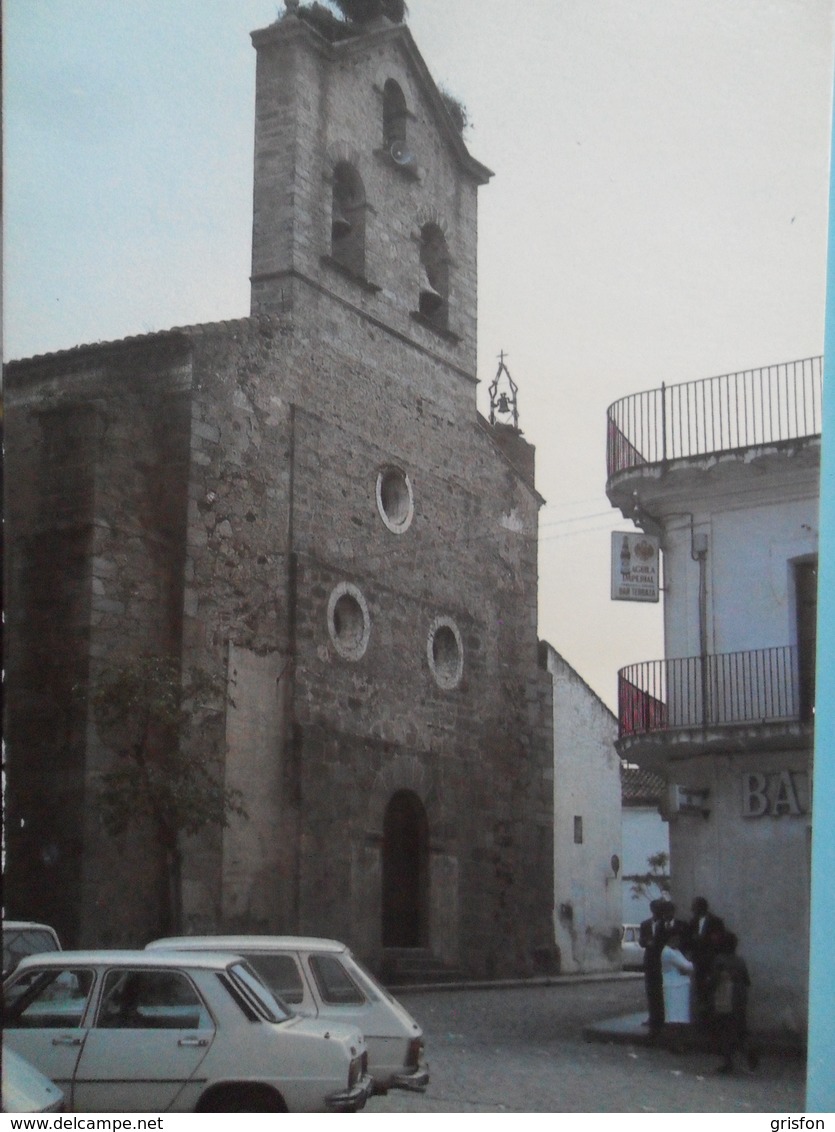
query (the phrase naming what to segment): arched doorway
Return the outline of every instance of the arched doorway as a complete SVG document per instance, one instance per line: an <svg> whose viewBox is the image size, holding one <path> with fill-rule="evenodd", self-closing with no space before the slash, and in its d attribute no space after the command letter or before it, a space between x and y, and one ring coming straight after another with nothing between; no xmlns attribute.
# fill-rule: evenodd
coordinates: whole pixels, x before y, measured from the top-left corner
<svg viewBox="0 0 835 1132"><path fill-rule="evenodd" d="M382 911L382 942L384 947L424 947L428 945L428 823L425 809L419 797L413 791L401 790L392 796L386 809L383 826Z"/></svg>

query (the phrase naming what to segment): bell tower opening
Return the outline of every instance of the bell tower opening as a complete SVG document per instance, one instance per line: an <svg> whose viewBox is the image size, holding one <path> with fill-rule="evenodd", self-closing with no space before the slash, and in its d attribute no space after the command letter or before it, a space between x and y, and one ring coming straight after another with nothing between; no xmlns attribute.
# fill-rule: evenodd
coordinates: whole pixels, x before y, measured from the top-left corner
<svg viewBox="0 0 835 1132"><path fill-rule="evenodd" d="M428 823L425 809L419 797L412 791L400 790L392 796L386 809L383 826L382 911L382 946L403 948L428 946L428 907L429 885Z"/></svg>
<svg viewBox="0 0 835 1132"><path fill-rule="evenodd" d="M358 277L365 277L365 191L360 176L348 162L340 162L334 170L332 195L331 254L334 260L347 271Z"/></svg>
<svg viewBox="0 0 835 1132"><path fill-rule="evenodd" d="M421 229L420 248L420 284L418 309L421 316L432 326L437 329L448 329L449 255L445 238L440 228L434 224L427 224Z"/></svg>

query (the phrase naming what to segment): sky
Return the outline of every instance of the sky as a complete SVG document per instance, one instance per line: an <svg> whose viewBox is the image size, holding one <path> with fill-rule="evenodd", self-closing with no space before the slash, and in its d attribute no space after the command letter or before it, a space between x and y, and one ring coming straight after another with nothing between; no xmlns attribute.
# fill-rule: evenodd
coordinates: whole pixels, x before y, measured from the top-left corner
<svg viewBox="0 0 835 1132"><path fill-rule="evenodd" d="M610 531L631 529L605 496L605 418L608 405L628 393L823 353L834 0L480 0L410 0L408 24L435 80L467 105L469 150L496 174L479 194L479 408L485 413L500 350L518 387L519 425L537 450L537 485L546 502L540 514L539 631L614 709L619 667L664 655L660 606L609 600ZM177 326L244 316L249 312L254 62L249 32L272 22L283 5L267 0L4 0L4 357L15 358Z"/></svg>

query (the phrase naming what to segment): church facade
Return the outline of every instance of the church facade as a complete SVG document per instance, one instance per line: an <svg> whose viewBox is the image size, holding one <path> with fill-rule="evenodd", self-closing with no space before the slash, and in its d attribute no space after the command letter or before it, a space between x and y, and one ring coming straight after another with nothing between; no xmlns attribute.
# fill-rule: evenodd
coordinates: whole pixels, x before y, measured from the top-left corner
<svg viewBox="0 0 835 1132"><path fill-rule="evenodd" d="M162 332L11 363L7 372L7 611L8 913L54 922L68 945L137 945L156 934L146 915L149 880L140 832L115 841L103 831L95 791L114 758L96 729L88 691L108 668L128 656L163 655L211 673L227 690L201 722L198 742L227 785L242 792L248 816L183 844L182 929L290 932L340 937L379 971L404 948L469 975L527 974L553 966L553 763L549 679L537 661L537 523L533 451L513 424L489 423L476 410L476 196L491 173L471 156L405 25L381 19L333 39L291 6L275 24L252 35L257 61L251 315L240 320Z"/></svg>

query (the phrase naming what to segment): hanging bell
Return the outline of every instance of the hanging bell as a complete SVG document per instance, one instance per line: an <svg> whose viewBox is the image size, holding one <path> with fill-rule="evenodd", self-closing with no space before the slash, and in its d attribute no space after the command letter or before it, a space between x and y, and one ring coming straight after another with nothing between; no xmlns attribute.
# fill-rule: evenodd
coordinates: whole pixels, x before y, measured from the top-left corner
<svg viewBox="0 0 835 1132"><path fill-rule="evenodd" d="M334 206L332 217L332 239L339 239L343 238L351 232L352 226L350 222L338 208Z"/></svg>
<svg viewBox="0 0 835 1132"><path fill-rule="evenodd" d="M499 395L496 408L498 413L507 414L511 413L511 408L509 404L507 394L503 392Z"/></svg>
<svg viewBox="0 0 835 1132"><path fill-rule="evenodd" d="M443 304L444 300L442 295L432 286L425 268L421 268L420 279L419 304L419 310L421 314L430 315L436 312Z"/></svg>

